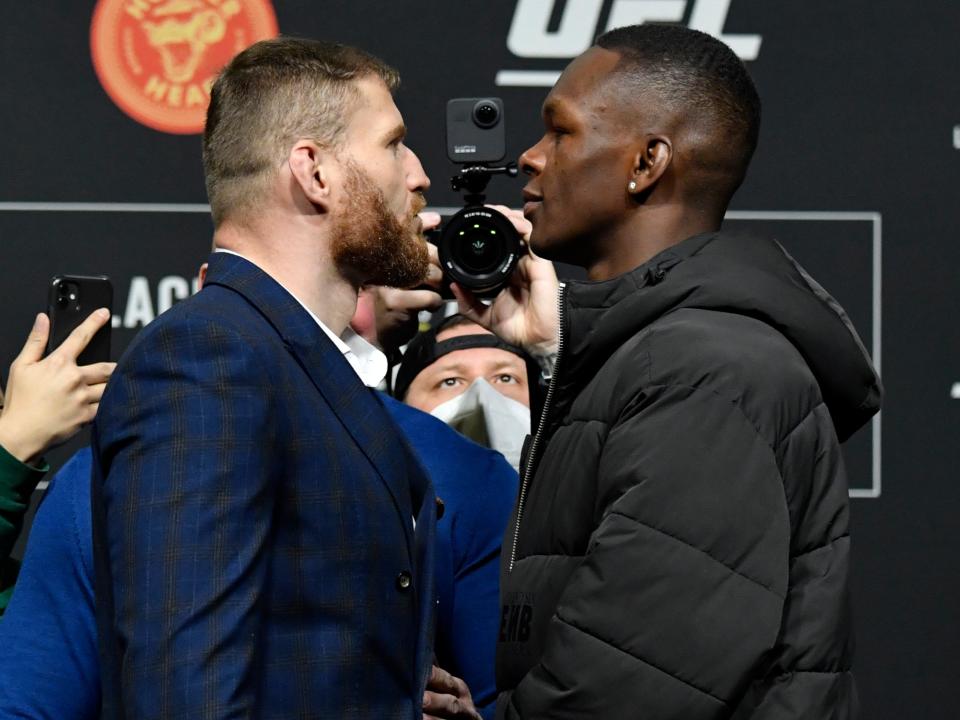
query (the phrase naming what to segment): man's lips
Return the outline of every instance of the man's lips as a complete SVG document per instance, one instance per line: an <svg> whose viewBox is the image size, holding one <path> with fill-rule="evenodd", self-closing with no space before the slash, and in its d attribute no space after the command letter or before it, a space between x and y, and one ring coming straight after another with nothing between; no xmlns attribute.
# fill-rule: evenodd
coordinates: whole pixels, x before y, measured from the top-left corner
<svg viewBox="0 0 960 720"><path fill-rule="evenodd" d="M525 188L522 192L523 199L525 200L523 211L524 216L528 216L534 212L539 207L543 200L542 196Z"/></svg>

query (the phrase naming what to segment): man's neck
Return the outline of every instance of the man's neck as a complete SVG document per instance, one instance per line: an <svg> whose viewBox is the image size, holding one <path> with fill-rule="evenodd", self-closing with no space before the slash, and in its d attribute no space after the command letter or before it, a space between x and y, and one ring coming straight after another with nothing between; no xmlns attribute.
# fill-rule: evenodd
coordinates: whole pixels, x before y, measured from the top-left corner
<svg viewBox="0 0 960 720"><path fill-rule="evenodd" d="M589 281L607 280L639 267L664 250L694 235L718 230L723 216L718 219L714 213L704 213L688 207L671 205L638 212L626 222L610 231L606 237L594 241L598 252L593 261L586 268Z"/></svg>
<svg viewBox="0 0 960 720"><path fill-rule="evenodd" d="M241 255L272 277L320 319L323 324L338 336L342 335L356 309L358 289L337 271L330 257L328 244L306 234L276 228L270 231L224 223L214 233L215 248L231 251Z"/></svg>

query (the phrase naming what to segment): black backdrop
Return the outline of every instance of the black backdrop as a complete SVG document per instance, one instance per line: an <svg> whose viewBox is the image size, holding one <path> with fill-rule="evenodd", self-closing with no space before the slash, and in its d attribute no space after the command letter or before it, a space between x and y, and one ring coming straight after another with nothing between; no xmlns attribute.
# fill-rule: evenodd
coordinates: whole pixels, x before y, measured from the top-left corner
<svg viewBox="0 0 960 720"><path fill-rule="evenodd" d="M409 143L419 154L434 183L428 197L435 208L455 206L443 144L444 105L451 96L499 95L507 105L509 154L515 156L540 136L538 109L550 78L613 18L673 20L724 33L746 58L764 101L764 127L751 174L734 200L728 223L774 234L843 302L881 368L888 394L882 417L846 445L853 499L854 595L858 641L857 668L865 718L947 718L956 717L960 605L954 515L958 508L958 417L959 345L956 323L960 160L959 6L954 2L905 3L893 0L785 3L750 0L506 0L478 2L277 1L273 3L281 33L336 39L360 45L399 67L404 79L398 102L410 128ZM140 326L191 290L191 279L209 246L211 226L205 212L198 136L169 134L150 129L125 114L103 90L91 62L90 25L95 2L77 0L67 3L6 3L0 33L0 158L0 262L4 302L0 304L0 365L11 361L44 299L48 277L59 272L111 274L116 285L114 351L121 351ZM491 185L491 200L517 205L520 182L497 179ZM81 439L51 456L60 463Z"/></svg>

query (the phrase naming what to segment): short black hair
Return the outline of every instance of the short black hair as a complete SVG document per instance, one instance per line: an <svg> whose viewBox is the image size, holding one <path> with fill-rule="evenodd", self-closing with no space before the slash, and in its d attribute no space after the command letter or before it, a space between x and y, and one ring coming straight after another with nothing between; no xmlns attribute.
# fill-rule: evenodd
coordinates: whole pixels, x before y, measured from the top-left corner
<svg viewBox="0 0 960 720"><path fill-rule="evenodd" d="M629 76L642 76L643 85L652 89L676 111L705 116L723 137L730 152L725 160L738 175L730 196L742 180L757 145L761 116L761 102L755 86L743 63L727 45L708 34L679 25L657 24L624 26L607 32L597 38L595 45L622 55L617 69Z"/></svg>

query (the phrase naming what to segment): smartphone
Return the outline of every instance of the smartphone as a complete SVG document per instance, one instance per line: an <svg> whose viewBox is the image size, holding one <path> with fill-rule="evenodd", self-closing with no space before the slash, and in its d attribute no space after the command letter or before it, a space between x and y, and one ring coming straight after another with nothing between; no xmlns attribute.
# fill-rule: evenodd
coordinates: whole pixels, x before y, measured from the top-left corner
<svg viewBox="0 0 960 720"><path fill-rule="evenodd" d="M49 290L47 310L51 325L47 349L48 354L57 347L95 310L102 307L112 309L113 291L110 279L105 276L58 275L51 279ZM82 365L110 361L111 322L108 322L98 331L77 358L77 364Z"/></svg>

